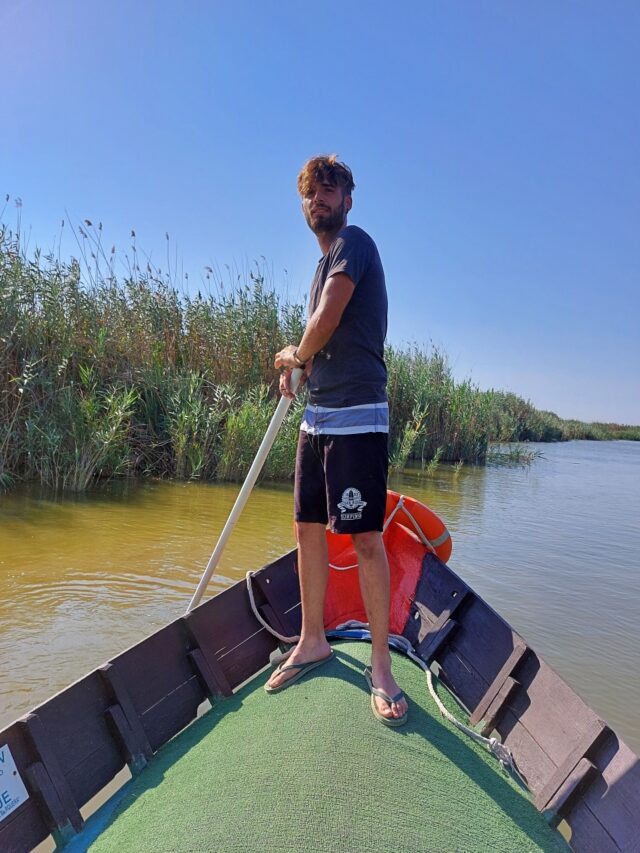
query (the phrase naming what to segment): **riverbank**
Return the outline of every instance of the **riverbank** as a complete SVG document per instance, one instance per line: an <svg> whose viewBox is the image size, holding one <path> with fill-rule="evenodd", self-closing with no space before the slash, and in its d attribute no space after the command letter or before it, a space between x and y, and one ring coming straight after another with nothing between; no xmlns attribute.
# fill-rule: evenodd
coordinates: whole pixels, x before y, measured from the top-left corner
<svg viewBox="0 0 640 853"><path fill-rule="evenodd" d="M83 492L99 479L123 476L146 476L225 481L244 478L273 412L278 377L272 366L274 352L301 337L306 307L288 302L266 280L264 269L257 264L246 279L225 287L209 268L204 275L205 292L193 296L179 292L175 276L141 260L133 236L132 254L124 257L125 276L116 275L116 252L101 245L101 228L87 223L79 231L80 259L63 260L37 252L27 255L17 235L0 229L0 489L8 490L18 481L34 481L58 489ZM457 381L442 351L416 348L388 348L391 466L399 471L412 459L430 472L440 463L485 464L491 442L563 441L571 438L640 440L640 427L567 421L550 412L541 411L514 393L481 389L469 380ZM293 476L296 435L304 400L300 398L280 432L262 475L264 479L287 480Z"/></svg>

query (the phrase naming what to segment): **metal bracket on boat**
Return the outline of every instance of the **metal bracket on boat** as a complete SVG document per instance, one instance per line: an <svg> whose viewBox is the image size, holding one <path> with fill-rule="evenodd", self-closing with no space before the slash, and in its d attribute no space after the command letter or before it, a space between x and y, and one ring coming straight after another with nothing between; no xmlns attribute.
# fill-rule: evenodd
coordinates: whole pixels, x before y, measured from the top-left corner
<svg viewBox="0 0 640 853"><path fill-rule="evenodd" d="M48 740L44 725L37 714L30 714L20 720L20 724L26 732L39 759L27 768L26 775L28 784L44 805L51 831L57 845L62 846L82 830L84 822L73 794L60 767Z"/></svg>
<svg viewBox="0 0 640 853"><path fill-rule="evenodd" d="M115 701L104 713L115 732L125 759L133 775L139 773L146 765L154 754L139 716L136 711L123 679L115 666L110 662L98 668L99 673L110 694Z"/></svg>

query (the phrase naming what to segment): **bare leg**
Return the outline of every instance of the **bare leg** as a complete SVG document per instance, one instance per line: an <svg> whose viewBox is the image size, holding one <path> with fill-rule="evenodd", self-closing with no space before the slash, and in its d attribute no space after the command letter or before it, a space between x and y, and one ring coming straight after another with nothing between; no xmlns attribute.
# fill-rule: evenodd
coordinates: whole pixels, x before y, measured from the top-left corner
<svg viewBox="0 0 640 853"><path fill-rule="evenodd" d="M285 664L302 663L323 658L331 654L331 648L325 636L324 623L324 603L328 577L328 551L324 524L298 522L295 527L298 544L299 576L301 591L302 623L301 638ZM294 675L295 670L279 674L273 673L268 682L269 687L278 687Z"/></svg>
<svg viewBox="0 0 640 853"><path fill-rule="evenodd" d="M370 627L372 642L372 673L374 686L384 691L390 696L396 695L400 690L391 672L391 658L388 645L390 597L390 581L389 568L381 533L375 531L351 535L358 558L360 587ZM386 717L400 717L409 709L405 698L390 706L381 698L375 697L376 705L380 713Z"/></svg>

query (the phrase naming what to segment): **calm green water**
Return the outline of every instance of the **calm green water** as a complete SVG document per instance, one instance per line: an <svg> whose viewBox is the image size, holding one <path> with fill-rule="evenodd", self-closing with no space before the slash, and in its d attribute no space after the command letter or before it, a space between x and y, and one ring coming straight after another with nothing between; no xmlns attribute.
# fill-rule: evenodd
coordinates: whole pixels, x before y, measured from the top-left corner
<svg viewBox="0 0 640 853"><path fill-rule="evenodd" d="M444 517L455 543L450 565L519 631L529 642L638 753L640 749L640 443L627 442L576 442L538 446L545 456L526 469L500 468L464 469L457 474L445 467L430 480L410 471L389 485L428 504ZM0 604L0 727L185 610L237 494L238 486L146 482L113 485L87 497L60 500L31 488L0 497L0 576L4 590ZM229 543L210 589L216 592L293 546L290 486L257 487Z"/></svg>

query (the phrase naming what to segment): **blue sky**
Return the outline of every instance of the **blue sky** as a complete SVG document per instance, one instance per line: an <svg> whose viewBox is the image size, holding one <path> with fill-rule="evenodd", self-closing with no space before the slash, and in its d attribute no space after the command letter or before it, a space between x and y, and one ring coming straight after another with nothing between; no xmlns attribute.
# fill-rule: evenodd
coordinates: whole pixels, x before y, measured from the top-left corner
<svg viewBox="0 0 640 853"><path fill-rule="evenodd" d="M275 285L299 299L308 288L319 250L300 213L294 178L305 159L319 152L337 152L353 169L356 185L351 221L369 231L378 244L385 267L390 300L389 341L439 346L447 352L456 376L490 387L509 389L564 417L640 423L640 64L640 5L634 2L434 2L347 2L325 5L296 2L108 2L3 0L0 10L0 58L3 86L3 131L0 137L0 193L22 198L22 224L31 228L31 244L49 248L57 237L61 219L102 221L106 242L128 249L130 228L158 265L165 266L168 231L172 253L189 273L189 288L197 289L205 265L243 268L264 257ZM62 253L77 251L67 229ZM12 225L16 214L10 204L3 218Z"/></svg>

